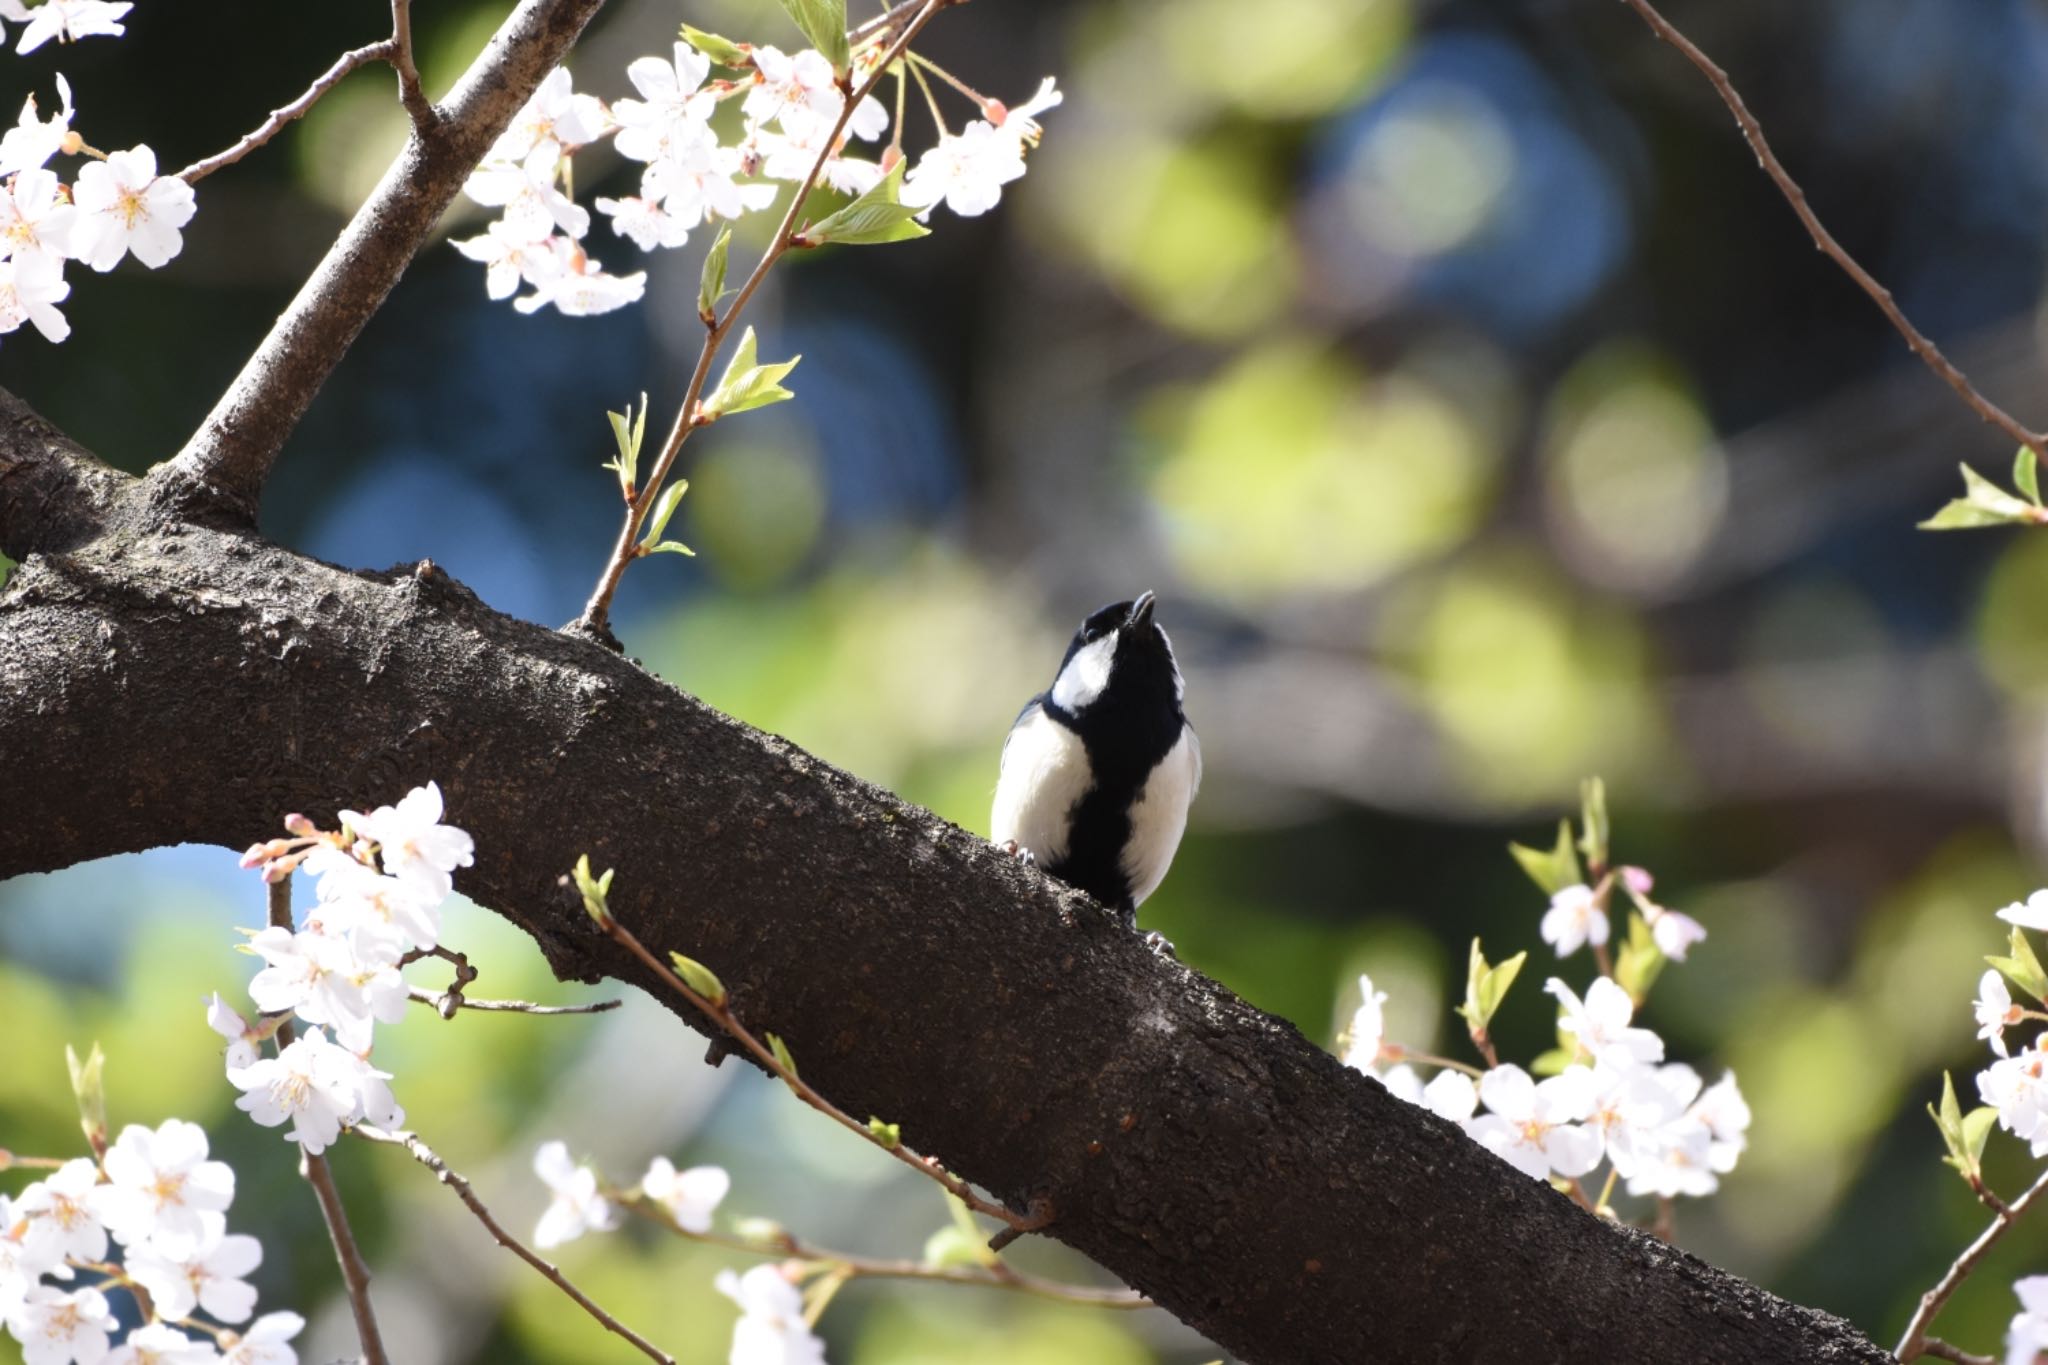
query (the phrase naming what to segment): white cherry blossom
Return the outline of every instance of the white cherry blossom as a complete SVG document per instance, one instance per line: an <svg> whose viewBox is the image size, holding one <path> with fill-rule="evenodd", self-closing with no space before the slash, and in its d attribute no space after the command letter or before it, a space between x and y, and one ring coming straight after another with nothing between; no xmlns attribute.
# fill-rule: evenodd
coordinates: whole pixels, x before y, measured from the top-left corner
<svg viewBox="0 0 2048 1365"><path fill-rule="evenodd" d="M81 168L72 195L80 215L75 229L74 254L98 272L109 271L127 253L152 270L165 264L182 249L181 228L193 217L195 206L192 188L174 176L158 176L155 153L145 144L109 154L105 161L91 161Z"/></svg>
<svg viewBox="0 0 2048 1365"><path fill-rule="evenodd" d="M231 1072L245 1068L260 1059L254 1030L247 1019L227 1005L216 992L209 995L207 1021L210 1028L228 1041L225 1056L226 1071Z"/></svg>
<svg viewBox="0 0 2048 1365"><path fill-rule="evenodd" d="M28 1290L21 1305L7 1320L7 1328L21 1345L24 1365L101 1365L108 1353L109 1335L118 1325L103 1294L93 1287L64 1292L52 1286L39 1285Z"/></svg>
<svg viewBox="0 0 2048 1365"><path fill-rule="evenodd" d="M66 43L89 36L121 36L126 30L119 20L133 8L132 3L109 0L46 0L34 9L26 8L20 0L5 0L0 6L0 17L27 23L18 41L17 52L24 55L53 39Z"/></svg>
<svg viewBox="0 0 2048 1365"><path fill-rule="evenodd" d="M1478 1083L1478 1096L1490 1112L1473 1119L1469 1130L1473 1138L1526 1174L1541 1180L1556 1174L1571 1177L1583 1175L1600 1162L1600 1138L1577 1124L1591 1112L1593 1095L1592 1073L1583 1066L1568 1067L1563 1073L1536 1084L1519 1066L1508 1064L1488 1070Z"/></svg>
<svg viewBox="0 0 2048 1365"><path fill-rule="evenodd" d="M492 222L481 236L450 242L458 252L487 266L486 283L488 297L495 300L507 299L517 292L522 282L536 284L559 273L563 266L555 244L563 240L548 232L534 236L528 224L499 219ZM607 202L599 199L600 209Z"/></svg>
<svg viewBox="0 0 2048 1365"><path fill-rule="evenodd" d="M1704 1197L1718 1189L1718 1178L1712 1164L1712 1134L1705 1124L1692 1118L1682 1118L1657 1130L1642 1151L1637 1152L1633 1171L1627 1178L1626 1188L1631 1195L1661 1197Z"/></svg>
<svg viewBox="0 0 2048 1365"><path fill-rule="evenodd" d="M69 255L78 210L61 197L61 183L55 173L39 167L21 170L0 188L0 255L16 257L40 253L58 257Z"/></svg>
<svg viewBox="0 0 2048 1365"><path fill-rule="evenodd" d="M2022 1311L2010 1321L2007 1339L2007 1365L2036 1365L2040 1355L2048 1350L2048 1275L2023 1277L2014 1283L2014 1290L2022 1305Z"/></svg>
<svg viewBox="0 0 2048 1365"><path fill-rule="evenodd" d="M661 201L664 210L685 228L693 228L706 218L715 216L732 219L771 203L778 192L774 185L737 183L742 157L736 149L706 144L654 162L642 175L642 197Z"/></svg>
<svg viewBox="0 0 2048 1365"><path fill-rule="evenodd" d="M2048 931L2048 888L2032 892L2025 902L2016 902L1997 912L1997 918L2022 928Z"/></svg>
<svg viewBox="0 0 2048 1365"><path fill-rule="evenodd" d="M1035 116L1063 103L1064 93L1057 89L1055 78L1048 75L1029 99L1015 106L1007 107L996 101L991 101L986 111L989 122L1032 146L1040 140L1043 131Z"/></svg>
<svg viewBox="0 0 2048 1365"><path fill-rule="evenodd" d="M1974 1015L1979 1027L1976 1037L1988 1041L1992 1050L2001 1058L2009 1055L2004 1036L2004 1029L2021 1024L2026 1012L2013 1001L2002 974L1994 969L1987 969L1980 979L1978 995L1974 1005Z"/></svg>
<svg viewBox="0 0 2048 1365"><path fill-rule="evenodd" d="M1661 1150L1661 1130L1683 1115L1685 1103L1650 1070L1634 1065L1602 1064L1594 1068L1592 1105L1584 1126L1599 1137L1604 1155L1623 1178L1635 1175L1646 1161Z"/></svg>
<svg viewBox="0 0 2048 1365"><path fill-rule="evenodd" d="M168 1324L157 1323L137 1328L106 1357L105 1365L218 1365L220 1357L211 1343L193 1339Z"/></svg>
<svg viewBox="0 0 2048 1365"><path fill-rule="evenodd" d="M698 145L715 146L715 139L708 122L716 102L708 92L699 92L710 70L710 61L685 43L676 42L671 62L652 56L639 58L628 65L626 75L642 99L622 98L614 103L613 114L620 128L613 143L620 155L643 162L654 162Z"/></svg>
<svg viewBox="0 0 2048 1365"><path fill-rule="evenodd" d="M589 228L589 212L562 193L555 181L562 154L552 143L541 145L521 163L485 163L468 177L462 191L480 205L502 208L505 220L529 236L540 237L556 227L574 238L581 238Z"/></svg>
<svg viewBox="0 0 2048 1365"><path fill-rule="evenodd" d="M68 338L71 326L55 306L69 296L70 286L62 277L60 261L47 254L39 252L0 261L0 334L15 332L25 323L32 323L45 339L55 344Z"/></svg>
<svg viewBox="0 0 2048 1365"><path fill-rule="evenodd" d="M667 1158L657 1156L651 1163L641 1182L642 1193L661 1204L680 1227L691 1233L704 1233L710 1229L716 1209L730 1188L730 1176L718 1166L698 1166L678 1172Z"/></svg>
<svg viewBox="0 0 2048 1365"><path fill-rule="evenodd" d="M611 219L614 232L630 240L643 251L680 247L687 242L691 229L673 215L657 200L634 196L623 199L600 197L595 201L597 210ZM493 298L505 296L493 291Z"/></svg>
<svg viewBox="0 0 2048 1365"><path fill-rule="evenodd" d="M720 1270L714 1282L716 1289L739 1305L742 1311L734 1330L728 1365L825 1365L824 1345L806 1326L801 1293L772 1264L756 1266L739 1276L730 1270Z"/></svg>
<svg viewBox="0 0 2048 1365"><path fill-rule="evenodd" d="M243 1279L263 1262L262 1245L252 1236L216 1231L216 1237L181 1258L167 1257L152 1246L129 1250L127 1271L148 1290L159 1314L167 1319L185 1318L198 1308L224 1323L246 1322L254 1310L258 1293Z"/></svg>
<svg viewBox="0 0 2048 1365"><path fill-rule="evenodd" d="M74 113L71 86L61 72L54 77L60 100L60 111L47 120L37 119L37 103L33 93L25 100L16 126L0 135L0 176L43 167L51 157L64 150L73 137L70 126Z"/></svg>
<svg viewBox="0 0 2048 1365"><path fill-rule="evenodd" d="M610 124L603 105L595 96L573 92L571 72L559 66L542 81L528 101L485 156L487 162L521 163L538 148L552 147L556 155L596 141Z"/></svg>
<svg viewBox="0 0 2048 1365"><path fill-rule="evenodd" d="M1653 1031L1629 1026L1635 1006L1625 990L1607 976L1595 978L1583 1001L1560 978L1548 978L1544 989L1561 1002L1560 1031L1574 1036L1582 1049L1593 1059L1624 1067L1659 1062L1664 1056L1664 1043Z"/></svg>
<svg viewBox="0 0 2048 1365"><path fill-rule="evenodd" d="M442 822L445 801L437 783L431 782L412 790L395 806L382 806L367 814L342 811L343 820L359 835L376 841L383 871L436 893L440 900L452 893L452 871L473 865L474 842L467 832ZM572 235L582 236L581 228Z"/></svg>
<svg viewBox="0 0 2048 1365"><path fill-rule="evenodd" d="M335 1142L343 1125L352 1122L362 1108L361 1088L365 1066L353 1054L333 1044L319 1028L307 1030L276 1057L261 1059L252 1065L229 1073L228 1080L244 1092L235 1104L266 1128L291 1123L290 1137L309 1154L317 1155Z"/></svg>
<svg viewBox="0 0 2048 1365"><path fill-rule="evenodd" d="M395 1022L406 1013L407 986L392 961L370 965L359 960L348 941L312 931L295 932L273 925L252 936L249 947L270 964L249 982L250 997L264 1012L294 1011L307 1022L331 1027L339 1044L356 1053L369 1050L375 1021Z"/></svg>
<svg viewBox="0 0 2048 1365"><path fill-rule="evenodd" d="M222 1365L298 1365L298 1355L288 1343L304 1329L304 1319L297 1313L283 1311L266 1314L259 1318L232 1344L227 1346L222 1357Z"/></svg>
<svg viewBox="0 0 2048 1365"><path fill-rule="evenodd" d="M554 243L563 269L534 283L533 292L514 299L514 308L529 315L550 304L568 316L590 316L610 312L639 300L644 294L646 279L645 271L619 277L605 273L598 262L571 242L557 238Z"/></svg>
<svg viewBox="0 0 2048 1365"><path fill-rule="evenodd" d="M1361 1002L1354 1013L1347 1031L1346 1047L1341 1059L1345 1064L1370 1074L1383 1050L1384 1032L1383 1006L1387 996L1384 991L1376 991L1369 975L1361 974L1359 978Z"/></svg>
<svg viewBox="0 0 2048 1365"><path fill-rule="evenodd" d="M606 1231L618 1226L618 1210L598 1193L596 1173L589 1167L571 1162L565 1144L557 1140L542 1144L536 1154L532 1168L552 1192L553 1198L536 1226L535 1246L546 1249L572 1241L589 1231Z"/></svg>
<svg viewBox="0 0 2048 1365"><path fill-rule="evenodd" d="M1013 134L998 129L984 120L973 120L958 134L945 134L904 176L900 202L927 211L942 202L958 216L977 216L997 206L1004 186L1025 174L1021 141Z"/></svg>
<svg viewBox="0 0 2048 1365"><path fill-rule="evenodd" d="M208 1159L209 1147L205 1131L196 1124L173 1118L153 1130L138 1124L125 1127L102 1161L109 1184L99 1192L97 1208L110 1232L125 1245L147 1242L173 1258L190 1254L209 1237L205 1214L221 1214L231 1205L235 1190L234 1171L223 1162Z"/></svg>
<svg viewBox="0 0 2048 1365"><path fill-rule="evenodd" d="M408 949L436 947L441 925L441 897L420 882L382 874L338 849L323 845L309 854L304 868L315 877L318 905L308 921L326 934L345 938L361 962L378 964L393 963Z"/></svg>
<svg viewBox="0 0 2048 1365"><path fill-rule="evenodd" d="M1691 946L1706 939L1706 930L1698 921L1684 914L1655 904L1645 903L1642 907L1654 941L1660 952L1673 961L1684 962Z"/></svg>
<svg viewBox="0 0 2048 1365"><path fill-rule="evenodd" d="M106 1229L99 1214L99 1174L95 1163L87 1157L68 1161L44 1179L27 1186L15 1202L14 1215L30 1220L25 1239L37 1248L35 1253L53 1262L73 1258L84 1261L104 1261L108 1245Z"/></svg>
<svg viewBox="0 0 2048 1365"><path fill-rule="evenodd" d="M1712 1169L1721 1173L1732 1171L1740 1154L1747 1146L1747 1132L1751 1122L1751 1110L1740 1093L1734 1073L1730 1072L1704 1091L1687 1111L1687 1116L1701 1123L1708 1129L1711 1139L1709 1159Z"/></svg>
<svg viewBox="0 0 2048 1365"><path fill-rule="evenodd" d="M1589 941L1596 946L1605 945L1609 936L1609 920L1591 888L1580 883L1563 888L1552 896L1549 909L1542 918L1539 931L1544 941L1553 945L1559 958L1568 957Z"/></svg>

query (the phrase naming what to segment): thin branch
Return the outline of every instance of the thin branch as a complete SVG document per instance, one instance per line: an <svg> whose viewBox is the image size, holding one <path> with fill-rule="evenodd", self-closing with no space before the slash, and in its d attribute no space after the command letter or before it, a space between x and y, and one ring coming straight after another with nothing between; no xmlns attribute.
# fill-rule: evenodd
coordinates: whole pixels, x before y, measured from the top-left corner
<svg viewBox="0 0 2048 1365"><path fill-rule="evenodd" d="M328 377L419 250L430 238L467 177L547 74L556 67L604 0L521 0L451 92L430 129L419 126L232 384L175 458L155 468L148 479L152 498L163 510L198 509L253 524L264 484L283 445Z"/></svg>
<svg viewBox="0 0 2048 1365"><path fill-rule="evenodd" d="M1997 1359L1992 1356L1972 1353L1938 1338L1928 1338L1920 1351L1923 1356L1954 1362L1958 1365L1998 1365Z"/></svg>
<svg viewBox="0 0 2048 1365"><path fill-rule="evenodd" d="M933 1157L921 1156L903 1142L888 1142L818 1092L739 1021L726 1003L708 998L689 986L678 974L646 948L636 936L607 911L598 921L606 934L629 951L666 983L735 1039L766 1068L779 1077L800 1100L904 1164L930 1178L969 1207L1000 1220L1017 1232L1037 1231L1051 1222L1050 1208L1039 1208L1029 1215L1019 1215L1003 1205L980 1196L970 1185L949 1173ZM944 0L928 0L933 9Z"/></svg>
<svg viewBox="0 0 2048 1365"><path fill-rule="evenodd" d="M301 1173L313 1189L336 1254L359 1337L365 1365L390 1365L369 1295L370 1270L353 1235L342 1200L326 1156L301 1152ZM268 924L290 930L293 925L290 878L286 877L268 885ZM281 1020L274 1036L280 1052L294 1040L291 1022Z"/></svg>
<svg viewBox="0 0 2048 1365"><path fill-rule="evenodd" d="M923 0L904 0L881 14L863 22L850 31L848 36L851 45L858 46L872 39L893 35L918 9Z"/></svg>
<svg viewBox="0 0 2048 1365"><path fill-rule="evenodd" d="M1936 1285L1923 1295L1894 1353L1901 1362L1908 1362L1928 1353L1929 1330L1933 1321L1959 1286L1977 1267L1992 1248L2048 1185L2048 1173L2044 1173L2024 1193L1995 1215L1984 1231L1962 1252Z"/></svg>
<svg viewBox="0 0 2048 1365"><path fill-rule="evenodd" d="M858 88L848 96L808 173L798 186L771 241L722 317L710 324L674 422L647 482L629 503L619 536L593 593L572 629L601 638L608 636L608 609L627 566L638 554L638 540L644 522L686 439L699 426L709 424L700 411L700 399L716 354L770 268L795 244L795 229L802 210L858 105L869 95L926 24L941 9L964 0L924 0Z"/></svg>
<svg viewBox="0 0 2048 1365"><path fill-rule="evenodd" d="M235 163L274 138L288 124L303 116L323 97L353 71L372 62L392 59L396 50L394 40L388 38L345 53L298 98L271 113L259 127L222 152L195 162L176 173L176 177L191 185L216 171Z"/></svg>
<svg viewBox="0 0 2048 1365"><path fill-rule="evenodd" d="M674 1359L607 1312L567 1279L556 1266L545 1260L505 1230L478 1197L467 1180L451 1168L413 1132L389 1132L360 1122L349 1131L366 1140L402 1147L442 1183L450 1187L499 1244L521 1258L547 1278L605 1328L626 1340L651 1359L666 1365L676 1365Z"/></svg>
<svg viewBox="0 0 2048 1365"><path fill-rule="evenodd" d="M518 1000L476 999L439 994L417 987L410 987L409 995L410 1000L432 1006L448 1018L449 1002L453 1000L453 1008L467 1011L504 1012L546 1016L559 1015L583 1015L601 1013L619 1008L624 1001L617 998L583 1004L565 1005L546 1005Z"/></svg>
<svg viewBox="0 0 2048 1365"><path fill-rule="evenodd" d="M997 1259L984 1267L933 1267L913 1260L872 1258L814 1246L785 1231L770 1240L759 1241L707 1232L697 1233L682 1227L663 1205L640 1192L609 1189L605 1196L681 1237L758 1256L792 1258L829 1266L848 1278L899 1279L985 1287L1026 1294L1052 1300L1120 1311L1139 1310L1157 1306L1148 1298L1129 1289L1106 1289L1071 1284L1022 1272Z"/></svg>
<svg viewBox="0 0 2048 1365"><path fill-rule="evenodd" d="M1657 37L1673 46L1706 77L1739 125L1741 133L1818 248L1831 259L1869 296L1927 367L1947 384L1981 419L2044 459L2048 459L2048 433L2030 430L1978 391L1969 379L1904 314L1889 291L1848 253L1818 219L1805 193L1774 154L1761 127L1724 71L1646 0L1623 0L1650 28Z"/></svg>
<svg viewBox="0 0 2048 1365"><path fill-rule="evenodd" d="M440 113L424 92L415 58L410 16L411 0L392 0L393 34L391 41L392 49L389 59L397 74L401 101L416 131L425 132L439 123Z"/></svg>

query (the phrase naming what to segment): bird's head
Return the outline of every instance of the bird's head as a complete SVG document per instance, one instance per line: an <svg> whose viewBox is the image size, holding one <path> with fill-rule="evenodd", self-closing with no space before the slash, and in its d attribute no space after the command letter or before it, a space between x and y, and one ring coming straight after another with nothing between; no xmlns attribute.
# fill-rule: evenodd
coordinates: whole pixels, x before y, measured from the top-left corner
<svg viewBox="0 0 2048 1365"><path fill-rule="evenodd" d="M1150 590L1133 599L1104 606L1087 617L1070 642L1050 694L1053 704L1076 716L1110 699L1126 705L1163 705L1178 714L1184 686L1166 632L1154 621L1155 597Z"/></svg>

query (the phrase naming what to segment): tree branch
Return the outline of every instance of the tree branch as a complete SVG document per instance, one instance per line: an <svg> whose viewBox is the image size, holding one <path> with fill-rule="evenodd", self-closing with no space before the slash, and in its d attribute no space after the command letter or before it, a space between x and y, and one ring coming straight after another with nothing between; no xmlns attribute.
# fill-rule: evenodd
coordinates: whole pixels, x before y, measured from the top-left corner
<svg viewBox="0 0 2048 1365"><path fill-rule="evenodd" d="M1054 1208L1048 1230L1245 1361L1262 1363L1499 1359L1890 1362L1891 1358L1839 1319L1790 1304L1645 1235L1595 1219L1185 965L1157 956L1107 910L920 809L707 707L602 646L498 615L432 565L361 575L292 554L244 530L176 522L138 485L113 496L99 539L26 560L0 596L0 771L34 799L0 824L0 877L188 840L240 849L268 835L282 812L364 808L432 776L478 847L460 889L530 932L560 976L625 980L667 996L646 966L598 932L558 875L582 853L623 872L610 909L644 944L716 962L737 1013L787 1037L810 1083L848 1112L887 1115L919 1147L1015 1209ZM37 466L53 435L24 408L0 396L0 461ZM0 551L18 552L10 527L40 525L0 479Z"/></svg>
<svg viewBox="0 0 2048 1365"><path fill-rule="evenodd" d="M1935 1318L1967 1277L1974 1271L1991 1249L2048 1186L2048 1173L2044 1173L2021 1196L2007 1204L1999 1204L1989 1225L1955 1260L1936 1285L1923 1295L1894 1353L1900 1362L1909 1362L1925 1354L1934 1354L1929 1348L1929 1331Z"/></svg>
<svg viewBox="0 0 2048 1365"><path fill-rule="evenodd" d="M348 75L363 65L392 58L395 50L393 39L385 39L346 52L300 96L270 114L260 126L221 152L193 163L177 173L177 177L192 185L225 166L234 164L271 140L291 122L303 116L322 98Z"/></svg>
<svg viewBox="0 0 2048 1365"><path fill-rule="evenodd" d="M278 453L335 366L431 234L468 175L543 79L560 61L604 0L522 0L451 93L442 116L415 128L399 155L230 387L177 457L151 475L164 499L173 507L215 506L252 525L265 481Z"/></svg>
<svg viewBox="0 0 2048 1365"><path fill-rule="evenodd" d="M1787 201L1819 250L1833 260L1877 306L1928 368L1948 385L1982 420L2043 459L2048 459L2048 434L2030 430L1982 394L1963 373L1904 314L1889 291L1847 252L1819 220L1804 191L1779 161L1758 122L1724 71L1655 8L1649 0L1623 0L1650 28L1657 37L1673 46L1707 78L1735 120L1759 163Z"/></svg>

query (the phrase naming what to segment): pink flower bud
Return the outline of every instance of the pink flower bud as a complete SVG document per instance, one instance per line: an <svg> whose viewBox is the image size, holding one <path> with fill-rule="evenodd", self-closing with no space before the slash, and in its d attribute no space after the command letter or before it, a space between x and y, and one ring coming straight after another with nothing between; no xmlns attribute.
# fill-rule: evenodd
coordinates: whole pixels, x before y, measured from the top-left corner
<svg viewBox="0 0 2048 1365"><path fill-rule="evenodd" d="M318 830L311 820L302 814L294 813L286 815L283 826L291 833L301 837L310 837L317 834Z"/></svg>
<svg viewBox="0 0 2048 1365"><path fill-rule="evenodd" d="M1624 866L1619 870L1625 887L1633 894L1639 896L1648 895L1654 884L1654 880L1650 872L1642 868L1634 866Z"/></svg>
<svg viewBox="0 0 2048 1365"><path fill-rule="evenodd" d="M265 861L268 855L267 844L259 843L249 847L241 857L239 861L239 866L245 869L252 868Z"/></svg>
<svg viewBox="0 0 2048 1365"><path fill-rule="evenodd" d="M1002 126L1009 113L1007 106L998 99L991 98L986 100L983 106L983 113L989 123L997 127Z"/></svg>

